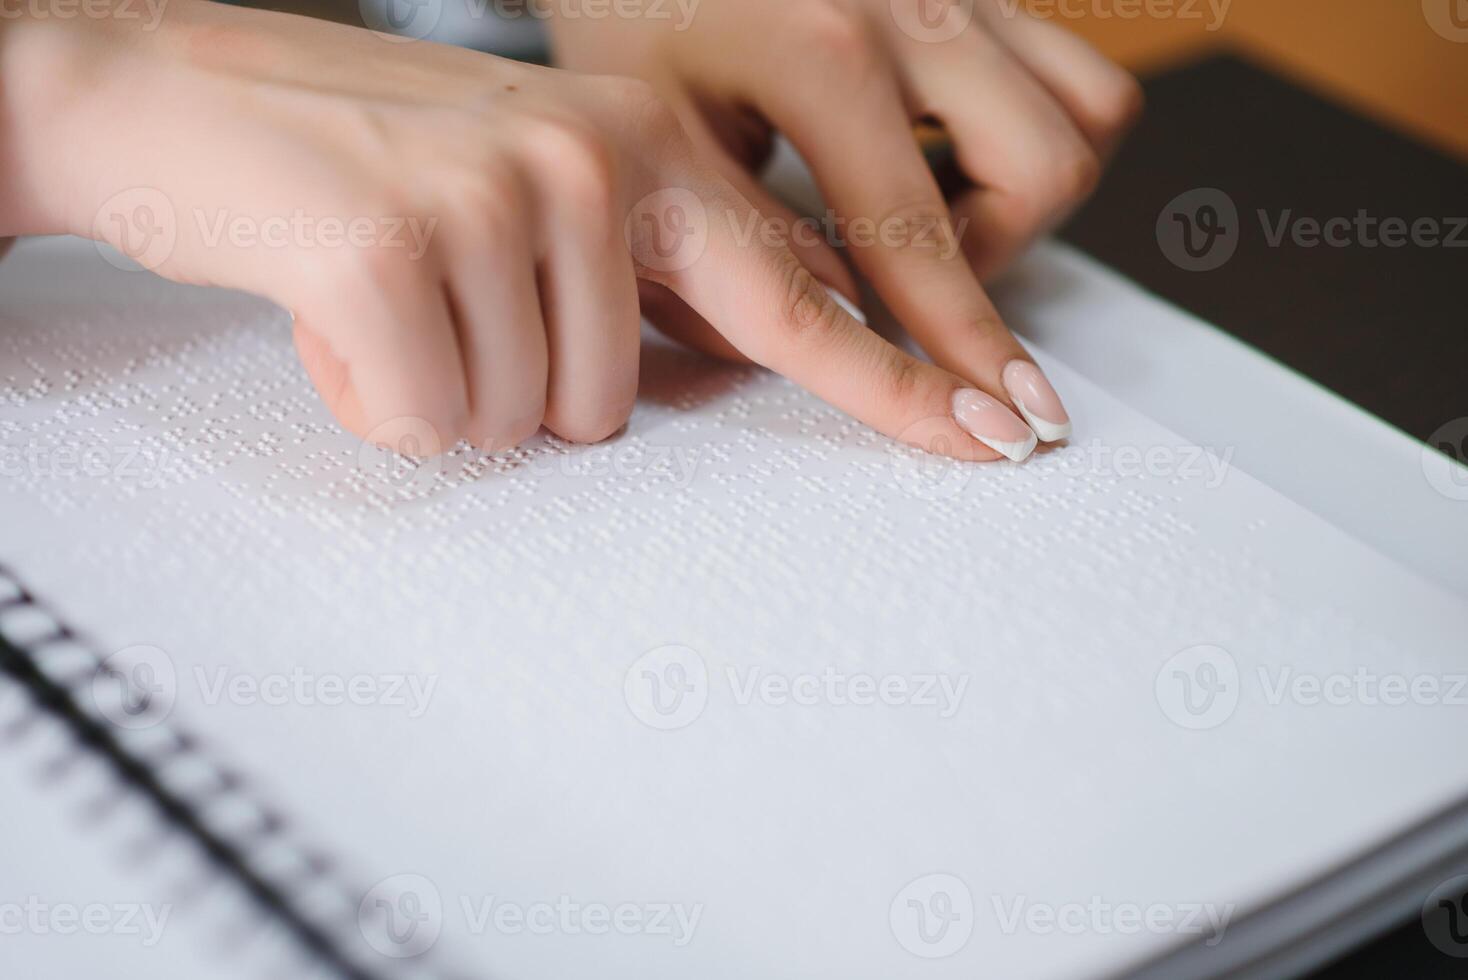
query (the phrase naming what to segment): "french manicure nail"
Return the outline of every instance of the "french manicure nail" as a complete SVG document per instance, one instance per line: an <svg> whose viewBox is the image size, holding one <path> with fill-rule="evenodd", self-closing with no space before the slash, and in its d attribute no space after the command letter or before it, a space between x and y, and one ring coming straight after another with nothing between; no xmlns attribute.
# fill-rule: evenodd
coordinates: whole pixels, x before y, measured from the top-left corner
<svg viewBox="0 0 1468 980"><path fill-rule="evenodd" d="M1067 438L1072 432L1071 421L1057 393L1038 366L1026 360L1017 359L1010 362L1002 371L1002 381L1007 392L1023 417L1042 442L1055 442Z"/></svg>
<svg viewBox="0 0 1468 980"><path fill-rule="evenodd" d="M1037 445L1036 435L1029 427L997 400L975 389L960 389L952 396L952 413L958 424L980 442L1017 463L1028 457Z"/></svg>
<svg viewBox="0 0 1468 980"><path fill-rule="evenodd" d="M825 286L826 290L840 308L858 322L864 326L868 325L868 320L866 316L854 303L833 287Z"/></svg>

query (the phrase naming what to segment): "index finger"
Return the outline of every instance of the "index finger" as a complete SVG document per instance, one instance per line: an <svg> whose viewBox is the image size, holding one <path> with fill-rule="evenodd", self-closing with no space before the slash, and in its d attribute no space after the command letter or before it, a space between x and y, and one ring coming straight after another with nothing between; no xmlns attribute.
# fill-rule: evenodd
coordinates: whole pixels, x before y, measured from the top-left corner
<svg viewBox="0 0 1468 980"><path fill-rule="evenodd" d="M842 100L850 110L832 113L827 106L837 103L834 95L792 85L771 93L764 109L809 161L827 198L845 221L846 236L857 264L898 319L936 363L970 380L976 387L1018 408L1043 440L1056 441L1070 435L1070 421L1057 395L987 297L958 242L966 228L955 228L939 187L912 134L910 119L895 87L876 79L859 98Z"/></svg>
<svg viewBox="0 0 1468 980"><path fill-rule="evenodd" d="M710 173L688 182L694 186L668 189L645 197L628 220L639 275L672 289L750 359L785 376L836 407L889 436L930 451L969 460L1025 459L1037 443L1033 432L1009 408L955 374L903 352L870 330L785 247L743 231L757 226L761 216L723 177ZM676 228L680 244L670 248Z"/></svg>

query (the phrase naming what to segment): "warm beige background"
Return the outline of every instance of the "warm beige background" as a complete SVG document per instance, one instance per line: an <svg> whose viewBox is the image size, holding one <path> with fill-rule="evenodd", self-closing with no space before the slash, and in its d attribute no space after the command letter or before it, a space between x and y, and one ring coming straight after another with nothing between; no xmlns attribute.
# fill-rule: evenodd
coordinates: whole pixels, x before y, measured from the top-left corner
<svg viewBox="0 0 1468 980"><path fill-rule="evenodd" d="M1231 0L1216 32L1206 30L1214 16L1205 0L1196 0L1197 18L1144 16L1124 20L1118 13L1129 8L1148 10L1148 0L1025 0L1036 11L1085 11L1084 18L1052 17L1078 31L1118 61L1138 71L1160 66L1209 45L1228 43L1366 113L1383 119L1468 160L1468 27L1461 42L1446 39L1430 26L1428 7L1449 24L1449 4L1459 4L1459 20L1468 25L1468 0ZM1163 10L1174 2L1178 9L1194 0L1151 0Z"/></svg>

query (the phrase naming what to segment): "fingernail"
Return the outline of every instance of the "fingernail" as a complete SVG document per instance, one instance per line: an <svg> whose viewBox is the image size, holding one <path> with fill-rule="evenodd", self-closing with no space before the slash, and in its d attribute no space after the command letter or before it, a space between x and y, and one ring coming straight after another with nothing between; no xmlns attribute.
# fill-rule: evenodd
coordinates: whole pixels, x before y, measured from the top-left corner
<svg viewBox="0 0 1468 980"><path fill-rule="evenodd" d="M1010 362L1002 371L1002 381L1006 390L1023 417L1042 442L1055 442L1066 438L1072 433L1072 426L1066 410L1053 387L1038 366L1028 361L1017 359Z"/></svg>
<svg viewBox="0 0 1468 980"><path fill-rule="evenodd" d="M853 302L833 287L825 285L827 292L840 308L863 326L868 325L867 317Z"/></svg>
<svg viewBox="0 0 1468 980"><path fill-rule="evenodd" d="M998 401L975 389L960 389L954 393L952 400L952 412L957 423L979 441L1017 463L1028 457L1037 445L1036 435L1029 427Z"/></svg>

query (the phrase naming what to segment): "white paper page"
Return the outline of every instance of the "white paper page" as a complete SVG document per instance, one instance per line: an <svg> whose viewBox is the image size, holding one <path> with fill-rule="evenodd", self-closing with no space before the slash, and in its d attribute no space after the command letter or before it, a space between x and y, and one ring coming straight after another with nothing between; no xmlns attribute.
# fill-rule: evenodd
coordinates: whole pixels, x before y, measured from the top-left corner
<svg viewBox="0 0 1468 980"><path fill-rule="evenodd" d="M294 361L283 313L252 297L179 288L105 266L85 245L27 244L0 269L1 442L42 462L6 469L0 558L124 663L144 643L175 692L175 716L211 736L336 847L372 894L421 917L396 954L433 942L423 958L491 977L1095 977L1130 966L1277 895L1456 798L1468 781L1461 688L1467 606L1115 401L1060 363L1041 357L1078 423L1073 442L1018 466L921 462L780 379L658 346L645 355L643 397L628 432L606 447L574 449L544 440L492 461L462 453L405 479L388 458L336 431ZM1361 671L1439 685L1432 703L1311 703L1312 677L1336 694ZM91 476L63 475L77 447L93 447Z"/></svg>
<svg viewBox="0 0 1468 980"><path fill-rule="evenodd" d="M0 958L5 976L32 980L200 980L250 980L264 976L312 977L316 969L288 937L250 903L242 892L208 870L188 841L171 829L150 805L124 788L105 762L76 745L69 728L36 707L15 682L0 676L0 800L4 800L4 838L0 848Z"/></svg>

